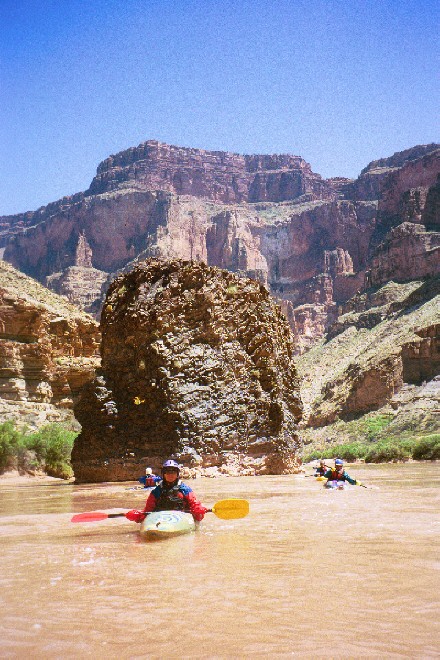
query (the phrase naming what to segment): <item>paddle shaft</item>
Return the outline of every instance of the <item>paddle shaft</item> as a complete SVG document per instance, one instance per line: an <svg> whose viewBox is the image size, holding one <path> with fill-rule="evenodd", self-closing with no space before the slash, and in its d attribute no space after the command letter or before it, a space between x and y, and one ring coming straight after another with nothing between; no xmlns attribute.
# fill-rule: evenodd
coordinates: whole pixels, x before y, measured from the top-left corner
<svg viewBox="0 0 440 660"><path fill-rule="evenodd" d="M127 515L124 513L116 513L112 514L108 514L107 516L108 518L112 518L121 517ZM209 509L207 509L206 513L210 512L215 513L215 511L211 508ZM147 515L152 512L146 512Z"/></svg>
<svg viewBox="0 0 440 660"><path fill-rule="evenodd" d="M124 513L114 513L112 514L108 514L107 516L108 518L125 517L126 514Z"/></svg>

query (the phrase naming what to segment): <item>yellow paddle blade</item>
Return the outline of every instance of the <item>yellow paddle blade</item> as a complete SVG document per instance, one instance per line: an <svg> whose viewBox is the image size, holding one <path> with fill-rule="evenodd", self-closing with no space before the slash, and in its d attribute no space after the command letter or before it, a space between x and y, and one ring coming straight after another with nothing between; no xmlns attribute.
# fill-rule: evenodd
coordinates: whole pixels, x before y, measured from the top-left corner
<svg viewBox="0 0 440 660"><path fill-rule="evenodd" d="M249 512L249 505L248 501L241 499L226 499L217 502L212 508L212 512L218 517L222 519L236 519L245 517Z"/></svg>

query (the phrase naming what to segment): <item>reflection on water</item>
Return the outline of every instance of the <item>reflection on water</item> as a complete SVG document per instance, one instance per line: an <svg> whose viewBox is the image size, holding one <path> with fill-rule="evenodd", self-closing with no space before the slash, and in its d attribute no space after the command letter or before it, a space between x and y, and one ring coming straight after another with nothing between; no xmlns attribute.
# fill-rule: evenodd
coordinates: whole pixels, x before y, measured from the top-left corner
<svg viewBox="0 0 440 660"><path fill-rule="evenodd" d="M146 492L125 490L129 484L9 486L0 482L0 522L2 569L0 576L0 658L167 658L176 654L184 658L234 658L261 657L432 658L440 656L438 621L439 565L439 464L415 464L400 466L354 466L349 472L373 487L326 492L319 481L298 476L217 479L189 482L206 506L231 496L250 500L250 515L242 520L224 521L208 513L197 533L153 543L140 542L136 525L120 518L85 524L70 524L72 513L94 510L117 511L143 505Z"/></svg>

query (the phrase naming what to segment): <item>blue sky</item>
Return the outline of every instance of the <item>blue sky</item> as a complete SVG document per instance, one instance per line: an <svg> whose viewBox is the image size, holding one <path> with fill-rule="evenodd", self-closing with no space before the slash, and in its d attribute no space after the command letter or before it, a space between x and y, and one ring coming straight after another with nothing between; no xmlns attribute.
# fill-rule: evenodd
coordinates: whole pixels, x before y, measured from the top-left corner
<svg viewBox="0 0 440 660"><path fill-rule="evenodd" d="M100 162L111 154L153 139L181 146L241 153L290 153L304 157L320 175L356 177L370 161L419 144L439 141L440 2L431 0L0 0L0 215L29 211L88 187Z"/></svg>

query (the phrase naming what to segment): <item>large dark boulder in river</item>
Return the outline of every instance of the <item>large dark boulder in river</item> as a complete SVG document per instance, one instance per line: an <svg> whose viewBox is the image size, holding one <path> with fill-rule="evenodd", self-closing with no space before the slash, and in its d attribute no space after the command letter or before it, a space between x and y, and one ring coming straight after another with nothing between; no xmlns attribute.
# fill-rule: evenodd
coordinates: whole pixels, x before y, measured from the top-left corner
<svg viewBox="0 0 440 660"><path fill-rule="evenodd" d="M232 273L197 262L149 260L138 264L130 273L120 275L109 288L101 319L102 341L102 367L94 381L87 385L75 407L75 414L83 429L71 453L76 482L135 480L147 464L158 468L163 459L172 455L184 465L188 476L245 475L295 473L299 468L300 442L296 429L302 413L297 377L293 361L293 342L289 325L263 285Z"/></svg>

